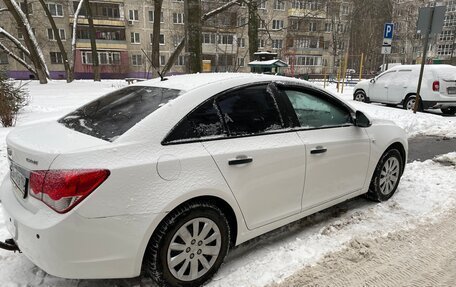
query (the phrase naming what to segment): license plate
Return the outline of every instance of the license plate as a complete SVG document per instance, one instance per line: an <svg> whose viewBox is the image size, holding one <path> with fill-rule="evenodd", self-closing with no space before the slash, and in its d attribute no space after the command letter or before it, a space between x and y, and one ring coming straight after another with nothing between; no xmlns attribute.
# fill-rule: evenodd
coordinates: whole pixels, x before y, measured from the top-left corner
<svg viewBox="0 0 456 287"><path fill-rule="evenodd" d="M25 199L27 187L27 178L14 166L11 167L10 176L12 181L16 186L19 191Z"/></svg>
<svg viewBox="0 0 456 287"><path fill-rule="evenodd" d="M448 87L447 91L449 95L450 94L456 94L456 87Z"/></svg>
<svg viewBox="0 0 456 287"><path fill-rule="evenodd" d="M10 217L6 219L6 227L8 231L14 239L17 239L17 229L15 220L12 218Z"/></svg>

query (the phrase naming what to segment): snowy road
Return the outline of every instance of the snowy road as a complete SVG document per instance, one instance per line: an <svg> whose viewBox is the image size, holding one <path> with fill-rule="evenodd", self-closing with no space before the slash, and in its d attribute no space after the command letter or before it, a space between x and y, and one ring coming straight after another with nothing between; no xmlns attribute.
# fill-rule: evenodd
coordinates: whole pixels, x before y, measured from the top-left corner
<svg viewBox="0 0 456 287"><path fill-rule="evenodd" d="M262 286L282 281L308 265L323 264L326 255L337 257L339 251L343 253L347 246L356 246L357 242L373 242L389 233L407 234L419 226L443 223L456 206L456 168L450 164L444 165L430 160L425 162L413 162L408 165L396 195L388 202L380 204L372 203L360 197L269 233L240 246L232 251L218 273L208 286ZM90 81L78 81L69 85L57 80L46 86L42 86L32 83L29 87L33 99L18 121L18 125L57 117L101 94L124 85L118 81L105 81L101 83L94 83ZM138 279L110 280L67 280L54 277L46 274L21 255L0 251L0 286L145 286L153 286L150 281ZM409 136L430 135L456 137L456 118L424 113L415 114L403 110L377 105L351 102L352 105L375 117L392 120L405 129ZM10 129L0 128L0 176L5 175L7 168L4 138ZM0 215L0 238L7 238L7 232ZM456 152L441 159L444 162L456 162ZM342 97L351 100L350 87ZM297 280L285 282L306 282Z"/></svg>

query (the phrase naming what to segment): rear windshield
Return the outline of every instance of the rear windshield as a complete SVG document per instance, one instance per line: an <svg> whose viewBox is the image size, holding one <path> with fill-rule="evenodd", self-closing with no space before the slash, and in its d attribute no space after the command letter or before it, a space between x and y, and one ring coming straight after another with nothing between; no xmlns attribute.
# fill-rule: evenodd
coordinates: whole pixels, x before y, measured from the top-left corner
<svg viewBox="0 0 456 287"><path fill-rule="evenodd" d="M154 111L171 100L176 98L180 94L179 90L154 87L135 86L131 86L113 92L85 105L62 118L58 122L73 130L112 142Z"/></svg>

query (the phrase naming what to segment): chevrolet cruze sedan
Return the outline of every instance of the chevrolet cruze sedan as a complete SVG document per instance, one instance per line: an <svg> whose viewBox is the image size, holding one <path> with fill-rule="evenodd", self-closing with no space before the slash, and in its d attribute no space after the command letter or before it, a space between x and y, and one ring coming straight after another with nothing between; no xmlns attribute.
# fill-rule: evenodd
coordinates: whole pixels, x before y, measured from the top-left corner
<svg viewBox="0 0 456 287"><path fill-rule="evenodd" d="M406 162L408 145L404 131L391 122L371 119L327 91L297 79L267 75L225 73L185 75L143 82L120 89L95 100L56 121L17 127L7 137L10 172L1 187L1 198L7 225L12 237L8 244L17 246L31 261L50 274L67 278L103 278L136 277L142 272L164 286L195 286L203 284L217 271L230 248L266 232L361 194L378 201L388 200L396 190Z"/></svg>

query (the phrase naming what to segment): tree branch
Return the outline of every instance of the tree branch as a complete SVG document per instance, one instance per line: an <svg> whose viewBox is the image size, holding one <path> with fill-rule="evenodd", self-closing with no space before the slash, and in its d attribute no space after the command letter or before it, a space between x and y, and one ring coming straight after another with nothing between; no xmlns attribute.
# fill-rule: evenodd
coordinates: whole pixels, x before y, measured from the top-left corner
<svg viewBox="0 0 456 287"><path fill-rule="evenodd" d="M18 56L16 55L4 45L0 42L0 50L2 50L7 54L17 61L17 62L23 66L32 73L36 76L36 70L28 64L22 59Z"/></svg>

